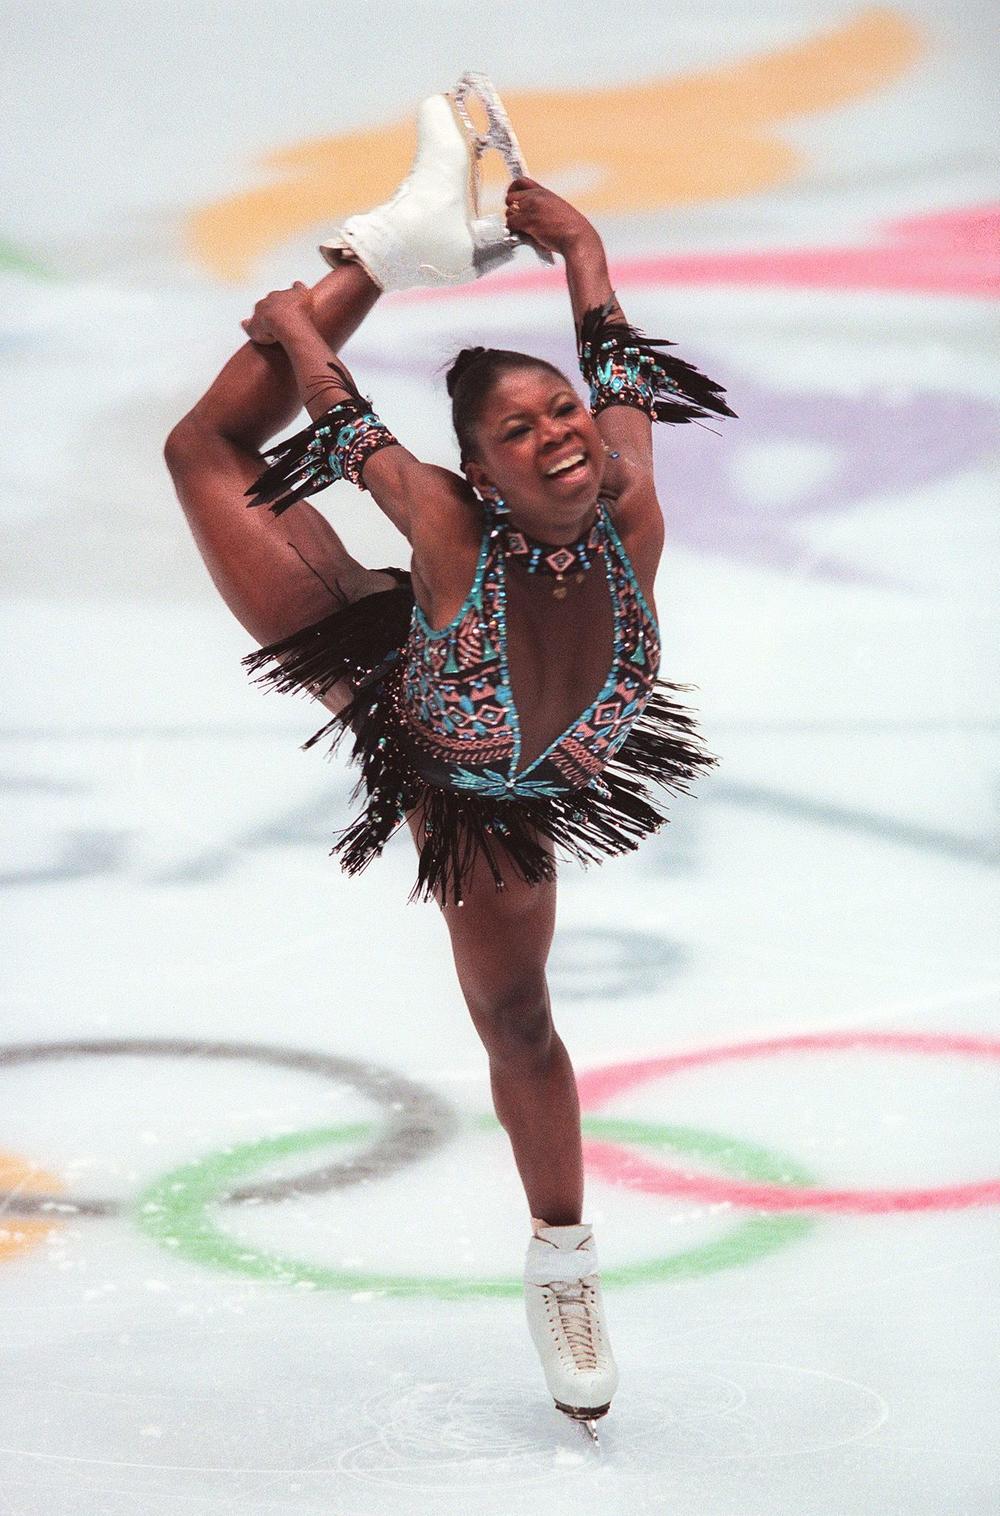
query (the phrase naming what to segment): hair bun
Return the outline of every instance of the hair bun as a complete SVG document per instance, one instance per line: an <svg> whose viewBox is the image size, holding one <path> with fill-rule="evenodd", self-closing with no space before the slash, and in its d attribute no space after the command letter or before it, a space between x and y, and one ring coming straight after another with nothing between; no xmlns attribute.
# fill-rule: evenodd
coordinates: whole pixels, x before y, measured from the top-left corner
<svg viewBox="0 0 1000 1516"><path fill-rule="evenodd" d="M469 368L491 350L480 345L463 349L455 357L446 375L446 385L449 396L453 396L456 387L459 381Z"/></svg>

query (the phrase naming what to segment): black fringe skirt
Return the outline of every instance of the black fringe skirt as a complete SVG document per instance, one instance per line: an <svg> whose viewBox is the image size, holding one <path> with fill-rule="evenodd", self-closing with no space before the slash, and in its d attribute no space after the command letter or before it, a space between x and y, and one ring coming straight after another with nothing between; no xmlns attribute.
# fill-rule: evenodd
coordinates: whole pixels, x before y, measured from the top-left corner
<svg viewBox="0 0 1000 1516"><path fill-rule="evenodd" d="M658 680L627 738L594 785L555 796L494 797L449 789L429 781L421 771L421 756L398 713L406 643L414 604L411 575L401 568L380 569L397 579L396 588L371 594L245 656L241 661L257 685L321 698L340 680L348 681L354 698L301 746L303 751L328 738L330 757L351 733L350 762L361 770L351 800L365 799L364 808L337 836L330 854L352 876L364 870L416 806L423 806L417 879L408 899L462 902L478 855L485 859L497 889L504 888L499 859L504 854L525 881L534 884L557 877L553 853L538 840L540 836L585 866L632 850L670 819L649 790L650 783L671 792L690 793L690 782L721 761L704 748L693 712L674 698L698 687Z"/></svg>

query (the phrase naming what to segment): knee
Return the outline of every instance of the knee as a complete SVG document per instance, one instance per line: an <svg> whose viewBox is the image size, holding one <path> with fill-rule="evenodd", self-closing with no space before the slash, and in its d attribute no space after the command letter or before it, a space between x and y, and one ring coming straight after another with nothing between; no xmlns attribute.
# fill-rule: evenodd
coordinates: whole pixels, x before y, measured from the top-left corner
<svg viewBox="0 0 1000 1516"><path fill-rule="evenodd" d="M543 975L536 979L526 980L486 996L480 1004L472 1008L473 1021L491 1059L503 1063L529 1064L542 1061L548 1056L554 1034L547 988Z"/></svg>

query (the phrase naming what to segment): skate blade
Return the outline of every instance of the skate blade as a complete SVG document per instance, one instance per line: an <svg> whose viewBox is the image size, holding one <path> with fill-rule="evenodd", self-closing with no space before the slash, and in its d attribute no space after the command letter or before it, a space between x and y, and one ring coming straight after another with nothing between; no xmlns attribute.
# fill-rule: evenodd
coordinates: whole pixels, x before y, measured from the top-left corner
<svg viewBox="0 0 1000 1516"><path fill-rule="evenodd" d="M587 1408L570 1407L556 1400L555 1404L557 1408L575 1422L583 1426L595 1446L600 1446L596 1423L598 1419L606 1414L610 1408L610 1402L604 1406Z"/></svg>
<svg viewBox="0 0 1000 1516"><path fill-rule="evenodd" d="M471 141L476 164L486 151L496 150L504 161L511 179L528 174L525 162L512 125L496 89L485 74L467 71L449 94L456 111ZM551 265L555 263L553 253L509 232L505 240L509 248L524 245L532 247L540 260ZM484 108L487 120L487 132L480 132L470 114L466 102L471 94ZM476 180L476 194L478 207L478 174Z"/></svg>

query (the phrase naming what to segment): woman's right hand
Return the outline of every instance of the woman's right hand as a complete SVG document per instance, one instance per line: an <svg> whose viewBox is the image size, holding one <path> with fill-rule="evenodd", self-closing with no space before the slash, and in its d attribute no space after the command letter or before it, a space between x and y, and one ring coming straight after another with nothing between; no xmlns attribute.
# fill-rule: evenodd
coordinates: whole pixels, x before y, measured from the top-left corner
<svg viewBox="0 0 1000 1516"><path fill-rule="evenodd" d="M302 281L296 281L290 288L270 292L255 304L253 315L240 322L250 341L266 345L282 344L290 332L313 324L312 292Z"/></svg>
<svg viewBox="0 0 1000 1516"><path fill-rule="evenodd" d="M586 217L568 202L532 179L522 176L511 181L506 194L506 223L510 231L526 238L544 249L565 255L573 245L589 238L600 241L599 234Z"/></svg>

